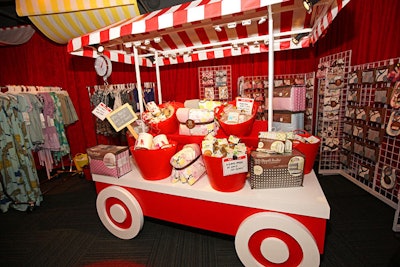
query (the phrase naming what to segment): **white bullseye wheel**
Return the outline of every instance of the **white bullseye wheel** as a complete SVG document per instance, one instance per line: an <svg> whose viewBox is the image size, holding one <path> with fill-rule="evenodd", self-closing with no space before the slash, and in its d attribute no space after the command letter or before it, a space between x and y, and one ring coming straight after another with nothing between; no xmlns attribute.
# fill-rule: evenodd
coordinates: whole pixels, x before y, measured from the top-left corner
<svg viewBox="0 0 400 267"><path fill-rule="evenodd" d="M111 186L104 189L98 194L96 204L98 215L104 226L114 235L122 239L130 239L135 237L139 233L142 228L144 220L143 213L140 205L134 196L126 189L116 186Z"/></svg>
<svg viewBox="0 0 400 267"><path fill-rule="evenodd" d="M113 219L119 223L123 223L125 220L127 216L127 212L125 211L124 207L118 204L115 204L110 207L110 214Z"/></svg>
<svg viewBox="0 0 400 267"><path fill-rule="evenodd" d="M289 248L288 248L286 243L283 241L275 237L271 237L264 239L261 244L261 252L264 257L268 260L273 263L278 264L282 263L288 260L289 256Z"/></svg>
<svg viewBox="0 0 400 267"><path fill-rule="evenodd" d="M320 262L320 256L318 248L314 238L307 228L303 224L289 216L274 212L260 212L247 217L241 224L235 236L235 249L240 259L245 266L307 266L305 267L319 266Z"/></svg>

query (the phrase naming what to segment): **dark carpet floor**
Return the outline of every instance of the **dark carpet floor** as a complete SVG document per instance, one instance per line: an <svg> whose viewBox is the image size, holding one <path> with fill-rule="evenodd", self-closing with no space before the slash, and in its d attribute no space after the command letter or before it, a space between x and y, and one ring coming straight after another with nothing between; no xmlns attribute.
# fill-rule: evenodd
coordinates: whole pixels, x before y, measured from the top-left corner
<svg viewBox="0 0 400 267"><path fill-rule="evenodd" d="M120 240L107 231L98 218L95 206L96 194L93 182L74 176L61 175L41 185L45 197L40 207L36 207L32 212L9 211L0 215L0 266L139 266L162 267L181 266L228 267L243 266L237 256L234 247L234 237L218 234L147 218L139 235L132 240ZM325 252L321 257L321 266L330 266L335 267L346 266L400 266L400 233L392 232L392 223L395 210L341 176L323 176L319 179L331 208L331 217L327 224Z"/></svg>

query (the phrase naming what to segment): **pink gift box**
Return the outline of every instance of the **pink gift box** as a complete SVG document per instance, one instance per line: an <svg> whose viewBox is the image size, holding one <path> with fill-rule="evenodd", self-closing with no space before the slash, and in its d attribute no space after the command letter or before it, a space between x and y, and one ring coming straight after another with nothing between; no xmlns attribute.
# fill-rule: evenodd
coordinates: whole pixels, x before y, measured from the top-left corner
<svg viewBox="0 0 400 267"><path fill-rule="evenodd" d="M115 177L117 178L123 175L132 170L132 168L129 154L129 150L127 146L100 145L86 149L89 159L89 163L90 169L92 174L97 174Z"/></svg>

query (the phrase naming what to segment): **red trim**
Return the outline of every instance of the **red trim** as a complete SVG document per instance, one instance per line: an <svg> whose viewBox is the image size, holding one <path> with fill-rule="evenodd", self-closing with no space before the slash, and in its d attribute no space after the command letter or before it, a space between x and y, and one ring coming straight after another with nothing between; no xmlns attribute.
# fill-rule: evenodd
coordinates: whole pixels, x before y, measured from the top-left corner
<svg viewBox="0 0 400 267"><path fill-rule="evenodd" d="M120 30L120 36L130 35L132 32L132 23L128 23L130 24L123 25Z"/></svg>
<svg viewBox="0 0 400 267"><path fill-rule="evenodd" d="M182 31L177 33L179 34L178 35L186 47L190 47L194 45L193 44L190 38L187 33L188 32Z"/></svg>
<svg viewBox="0 0 400 267"><path fill-rule="evenodd" d="M207 34L206 30L203 28L198 28L196 29L195 30L195 31L198 37L202 44L209 44L210 42L210 41Z"/></svg>
<svg viewBox="0 0 400 267"><path fill-rule="evenodd" d="M167 45L168 45L171 50L176 49L178 48L174 41L171 37L170 35L163 35L163 39Z"/></svg>

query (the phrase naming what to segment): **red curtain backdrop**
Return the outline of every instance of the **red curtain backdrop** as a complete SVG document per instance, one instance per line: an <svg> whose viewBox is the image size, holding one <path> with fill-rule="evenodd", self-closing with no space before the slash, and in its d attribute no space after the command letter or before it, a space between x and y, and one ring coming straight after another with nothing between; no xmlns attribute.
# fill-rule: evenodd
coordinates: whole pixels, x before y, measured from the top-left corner
<svg viewBox="0 0 400 267"><path fill-rule="evenodd" d="M68 55L66 45L59 45L54 43L41 34L37 32L28 43L16 46L0 47L1 64L0 79L0 85L19 85L60 86L69 93L79 116L79 121L66 129L71 148L71 154L85 152L87 148L100 143L111 143L116 141L95 134L94 116L92 115L87 86L102 84L102 80L96 76L93 65L94 59ZM311 48L279 52L275 53L274 69L276 74L291 74L315 71L320 57L352 49L352 65L356 65L400 56L400 36L398 28L398 18L396 13L400 8L400 0L352 0L339 14L330 27L326 35ZM198 67L205 66L232 65L232 82L234 95L237 90L236 85L238 76L268 75L268 53L255 55L250 55L170 66L161 68L161 83L164 101L173 100L183 102L184 100L198 97ZM108 83L127 83L136 82L134 66L114 62L113 71ZM156 81L155 70L144 68L141 73L141 81Z"/></svg>

